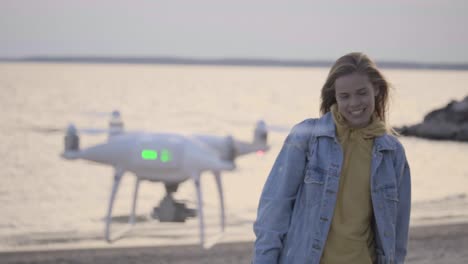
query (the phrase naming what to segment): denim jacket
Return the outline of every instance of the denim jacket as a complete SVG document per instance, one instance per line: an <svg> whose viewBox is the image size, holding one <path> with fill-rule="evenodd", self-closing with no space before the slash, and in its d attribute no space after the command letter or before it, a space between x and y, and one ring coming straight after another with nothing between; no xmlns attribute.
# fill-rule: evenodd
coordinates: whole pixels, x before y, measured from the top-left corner
<svg viewBox="0 0 468 264"><path fill-rule="evenodd" d="M319 264L328 234L335 207L343 156L342 150L335 133L335 125L330 112L318 119L308 119L296 125L287 137L267 179L261 195L254 230L256 237L253 259L253 264L274 264L278 263L291 264ZM411 190L410 171L402 145L395 137L386 134L375 138L372 152L370 184L371 188L371 197L374 214L373 224L377 257L377 263L403 263L406 255L411 201Z"/></svg>

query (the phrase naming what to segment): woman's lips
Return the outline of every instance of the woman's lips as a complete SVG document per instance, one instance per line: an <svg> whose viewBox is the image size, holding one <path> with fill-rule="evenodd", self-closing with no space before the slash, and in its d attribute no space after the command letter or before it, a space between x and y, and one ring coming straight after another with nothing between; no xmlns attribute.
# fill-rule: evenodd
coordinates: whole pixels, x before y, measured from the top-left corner
<svg viewBox="0 0 468 264"><path fill-rule="evenodd" d="M353 116L358 116L362 114L365 110L365 108L362 109L353 111L349 111L349 113Z"/></svg>

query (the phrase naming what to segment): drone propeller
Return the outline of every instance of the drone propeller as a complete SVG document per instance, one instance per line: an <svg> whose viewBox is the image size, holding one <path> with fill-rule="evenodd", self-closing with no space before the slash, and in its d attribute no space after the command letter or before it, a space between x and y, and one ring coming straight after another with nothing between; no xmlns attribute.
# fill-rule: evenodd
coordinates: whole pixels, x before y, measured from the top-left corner
<svg viewBox="0 0 468 264"><path fill-rule="evenodd" d="M111 137L120 134L124 131L124 123L123 125L121 114L119 110L115 110L111 112L84 112L82 113L89 116L102 117L109 118L109 129L105 130L99 129L86 129L84 132L88 134L97 134L106 133Z"/></svg>
<svg viewBox="0 0 468 264"><path fill-rule="evenodd" d="M289 132L291 128L287 126L282 125L270 124L263 120L264 119L260 119L256 121L256 128L257 127L262 126L262 129L266 130L268 132L287 133ZM238 120L228 120L226 121L235 124L245 126L252 126L253 122L254 124L255 122L251 121L247 121L243 120L244 121Z"/></svg>
<svg viewBox="0 0 468 264"><path fill-rule="evenodd" d="M84 112L81 113L90 116L105 117L110 118L109 127L108 129L96 128L82 128L78 129L74 128L74 132L77 133L90 135L111 134L115 134L120 133L123 129L123 124L121 118L121 114L119 110L115 110L111 112ZM68 131L70 126L76 127L71 123L67 129L56 127L31 126L27 129L35 132L44 134L65 133Z"/></svg>
<svg viewBox="0 0 468 264"><path fill-rule="evenodd" d="M54 134L61 133L61 134L69 132L70 126L75 126L71 123L68 128L51 127L31 126L27 129L34 132L44 134ZM109 133L110 129L92 128L82 128L78 129L74 128L76 132L77 133L91 135L97 135Z"/></svg>
<svg viewBox="0 0 468 264"><path fill-rule="evenodd" d="M80 113L87 116L102 118L120 118L121 116L121 114L119 110L113 110L112 112L108 112L92 111L87 111Z"/></svg>
<svg viewBox="0 0 468 264"><path fill-rule="evenodd" d="M92 135L107 134L110 132L110 129L91 128L84 128L82 129L78 129L78 132L84 134Z"/></svg>
<svg viewBox="0 0 468 264"><path fill-rule="evenodd" d="M267 125L266 129L269 131L273 132L284 133L288 133L291 129L290 127L278 125Z"/></svg>

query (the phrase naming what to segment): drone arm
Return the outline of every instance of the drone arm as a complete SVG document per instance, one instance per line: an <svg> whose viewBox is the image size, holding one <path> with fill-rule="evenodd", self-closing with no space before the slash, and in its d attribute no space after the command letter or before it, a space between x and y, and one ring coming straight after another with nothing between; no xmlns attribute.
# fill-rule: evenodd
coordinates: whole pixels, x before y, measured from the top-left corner
<svg viewBox="0 0 468 264"><path fill-rule="evenodd" d="M105 233L105 237L108 242L111 242L110 235L110 230L111 220L113 205L120 182L124 173L124 171L119 169L116 169L115 171L113 184L111 194L110 196L108 209L106 219Z"/></svg>
<svg viewBox="0 0 468 264"><path fill-rule="evenodd" d="M261 150L264 151L265 151L269 150L269 146L265 145L249 143L237 140L235 141L236 155L236 156L240 156L244 155Z"/></svg>
<svg viewBox="0 0 468 264"><path fill-rule="evenodd" d="M224 232L225 228L225 211L224 198L222 186L221 176L219 171L213 171L213 175L214 174L218 192L220 201L220 208L221 226L221 231Z"/></svg>
<svg viewBox="0 0 468 264"><path fill-rule="evenodd" d="M248 154L255 151L251 143L244 142L242 141L236 140L235 143L236 152L236 156L240 156Z"/></svg>

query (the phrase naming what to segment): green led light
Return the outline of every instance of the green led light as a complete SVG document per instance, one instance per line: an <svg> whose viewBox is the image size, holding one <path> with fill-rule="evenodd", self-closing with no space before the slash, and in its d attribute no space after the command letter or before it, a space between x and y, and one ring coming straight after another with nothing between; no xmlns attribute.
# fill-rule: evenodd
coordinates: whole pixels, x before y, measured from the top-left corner
<svg viewBox="0 0 468 264"><path fill-rule="evenodd" d="M162 149L164 150L161 150L161 156L160 158L163 163L171 161L172 159L170 152L166 149Z"/></svg>
<svg viewBox="0 0 468 264"><path fill-rule="evenodd" d="M158 156L158 155L157 151L153 150L143 150L141 153L141 157L145 160L156 160Z"/></svg>

